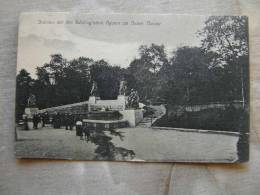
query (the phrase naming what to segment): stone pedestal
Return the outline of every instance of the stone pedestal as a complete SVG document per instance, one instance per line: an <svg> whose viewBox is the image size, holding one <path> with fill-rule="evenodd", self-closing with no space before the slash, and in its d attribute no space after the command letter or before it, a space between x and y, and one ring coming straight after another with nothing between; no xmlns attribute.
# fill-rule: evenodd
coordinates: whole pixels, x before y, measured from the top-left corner
<svg viewBox="0 0 260 195"><path fill-rule="evenodd" d="M94 106L96 102L96 100L95 96L90 96L89 98L88 105L88 109L89 113L93 108L93 104Z"/></svg>
<svg viewBox="0 0 260 195"><path fill-rule="evenodd" d="M94 96L90 96L89 99L89 104L95 104L96 102L96 97Z"/></svg>
<svg viewBox="0 0 260 195"><path fill-rule="evenodd" d="M126 106L126 96L122 95L119 95L116 100L101 100L100 97L90 96L88 102L88 111L94 111L101 110L105 108L106 110L106 108L111 111L116 110L125 110Z"/></svg>
<svg viewBox="0 0 260 195"><path fill-rule="evenodd" d="M123 115L123 119L127 121L130 127L135 127L139 122L143 120L143 111L140 109L127 109L129 110L124 110L119 112Z"/></svg>
<svg viewBox="0 0 260 195"><path fill-rule="evenodd" d="M123 108L121 109L125 110L126 106L126 96L122 95L119 95L117 99L118 100L118 104L123 106Z"/></svg>
<svg viewBox="0 0 260 195"><path fill-rule="evenodd" d="M28 119L33 117L33 115L37 113L39 109L36 107L29 107L25 108L24 114L26 115Z"/></svg>
<svg viewBox="0 0 260 195"><path fill-rule="evenodd" d="M92 111L93 107L97 102L97 100L100 100L100 97L90 96L88 102L88 111Z"/></svg>
<svg viewBox="0 0 260 195"><path fill-rule="evenodd" d="M29 130L33 129L33 115L37 113L39 109L36 107L29 107L25 108L24 114L27 118L28 131Z"/></svg>

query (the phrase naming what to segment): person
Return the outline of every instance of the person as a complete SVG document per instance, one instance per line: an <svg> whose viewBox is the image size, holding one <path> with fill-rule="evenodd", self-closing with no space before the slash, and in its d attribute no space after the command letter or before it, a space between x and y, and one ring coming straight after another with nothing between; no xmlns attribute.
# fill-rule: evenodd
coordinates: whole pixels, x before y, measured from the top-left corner
<svg viewBox="0 0 260 195"><path fill-rule="evenodd" d="M69 124L69 118L67 113L65 113L64 117L64 121L65 129L68 130Z"/></svg>
<svg viewBox="0 0 260 195"><path fill-rule="evenodd" d="M39 115L35 114L33 116L33 127L34 129L38 129L38 123L39 119L38 121L38 116Z"/></svg>
<svg viewBox="0 0 260 195"><path fill-rule="evenodd" d="M24 119L24 130L29 130L28 122L28 118L25 114Z"/></svg>
<svg viewBox="0 0 260 195"><path fill-rule="evenodd" d="M57 128L57 113L55 112L52 117L52 122L53 128Z"/></svg>
<svg viewBox="0 0 260 195"><path fill-rule="evenodd" d="M59 127L60 129L61 121L60 114L55 112L53 116L53 127L58 129Z"/></svg>
<svg viewBox="0 0 260 195"><path fill-rule="evenodd" d="M42 127L45 127L45 124L44 113L40 115L40 117L42 121Z"/></svg>
<svg viewBox="0 0 260 195"><path fill-rule="evenodd" d="M57 113L56 118L57 127L55 127L59 129L61 126L61 117L60 113Z"/></svg>
<svg viewBox="0 0 260 195"><path fill-rule="evenodd" d="M68 116L68 122L69 128L72 132L73 129L74 123L74 118L72 114L70 113Z"/></svg>
<svg viewBox="0 0 260 195"><path fill-rule="evenodd" d="M42 124L42 118L41 114L37 114L37 120L38 124Z"/></svg>
<svg viewBox="0 0 260 195"><path fill-rule="evenodd" d="M39 115L41 119L42 123L42 127L45 127L46 121L45 122L45 117L44 113L43 113Z"/></svg>
<svg viewBox="0 0 260 195"><path fill-rule="evenodd" d="M82 121L78 119L76 122L76 135L79 136L80 136L80 140L83 140L83 130L82 125L83 125Z"/></svg>
<svg viewBox="0 0 260 195"><path fill-rule="evenodd" d="M48 112L45 112L42 117L42 122L43 122L42 126L45 127L46 124L49 123L49 117Z"/></svg>
<svg viewBox="0 0 260 195"><path fill-rule="evenodd" d="M60 113L60 127L65 126L64 113Z"/></svg>
<svg viewBox="0 0 260 195"><path fill-rule="evenodd" d="M87 142L90 141L90 131L89 127L86 126L84 127L83 128L84 137Z"/></svg>

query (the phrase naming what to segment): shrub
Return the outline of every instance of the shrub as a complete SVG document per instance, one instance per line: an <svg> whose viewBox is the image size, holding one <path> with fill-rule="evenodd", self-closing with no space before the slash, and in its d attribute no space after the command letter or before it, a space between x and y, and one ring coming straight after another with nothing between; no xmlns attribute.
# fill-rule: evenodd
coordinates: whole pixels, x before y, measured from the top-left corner
<svg viewBox="0 0 260 195"><path fill-rule="evenodd" d="M199 129L216 130L224 131L243 132L247 132L249 128L249 116L248 112L244 109L240 108L236 108L232 106L230 106L225 109L211 108L195 112L185 112L179 116L164 116L160 119L155 122L154 126L168 127L183 128Z"/></svg>

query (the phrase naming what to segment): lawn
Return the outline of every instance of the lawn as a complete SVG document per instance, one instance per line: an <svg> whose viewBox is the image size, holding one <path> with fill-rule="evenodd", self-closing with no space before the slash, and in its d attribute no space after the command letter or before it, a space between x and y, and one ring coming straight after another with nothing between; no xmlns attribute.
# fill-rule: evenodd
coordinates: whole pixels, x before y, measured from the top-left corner
<svg viewBox="0 0 260 195"><path fill-rule="evenodd" d="M228 107L225 109L215 108L211 108L195 112L185 112L179 116L175 115L166 115L161 118L154 123L153 126L168 127L182 128L199 129L214 130L223 131L244 132L248 132L249 128L249 116L248 111L241 108Z"/></svg>

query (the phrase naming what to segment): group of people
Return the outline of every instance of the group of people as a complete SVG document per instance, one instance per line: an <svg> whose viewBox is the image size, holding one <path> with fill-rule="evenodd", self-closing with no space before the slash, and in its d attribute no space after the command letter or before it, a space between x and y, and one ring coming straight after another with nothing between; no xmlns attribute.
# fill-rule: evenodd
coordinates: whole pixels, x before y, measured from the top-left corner
<svg viewBox="0 0 260 195"><path fill-rule="evenodd" d="M83 135L85 138L85 140L89 141L90 139L90 131L86 128L83 127L83 124L82 119L84 118L83 115L79 114L63 113L65 114L55 113L52 117L52 121L53 127L57 129L63 127L65 127L66 130L71 130L72 132L74 125L76 128L76 136L79 136L82 141L83 139Z"/></svg>
<svg viewBox="0 0 260 195"><path fill-rule="evenodd" d="M42 123L42 127L46 127L44 126L49 123L49 119L50 119L49 115L46 111L46 113L40 114L34 114L33 117L33 127L34 129L38 129L38 124L41 123Z"/></svg>
<svg viewBox="0 0 260 195"><path fill-rule="evenodd" d="M84 137L84 138L87 142L90 141L90 135L91 137L90 129L85 126L83 128L83 124L81 120L77 120L79 121L76 121L76 136L79 136L82 141L83 139L83 135Z"/></svg>
<svg viewBox="0 0 260 195"><path fill-rule="evenodd" d="M65 127L66 130L73 130L73 126L74 126L76 121L79 120L77 116L70 113L69 114L67 113L62 114L58 113L55 113L52 117L52 123L54 128L58 129L62 127Z"/></svg>
<svg viewBox="0 0 260 195"><path fill-rule="evenodd" d="M42 124L42 127L45 127L47 123L53 126L53 128L57 129L63 127L65 127L66 130L72 130L77 120L80 120L81 116L75 114L67 113L55 113L50 115L48 112L44 112L46 113L39 113L33 114L32 118L33 126L34 129L38 129L39 124ZM28 118L26 115L24 118L25 130L27 130L29 129L28 124Z"/></svg>
<svg viewBox="0 0 260 195"><path fill-rule="evenodd" d="M45 127L47 123L48 124L53 126L53 128L58 129L63 127L67 130L73 130L74 126L76 127L76 136L79 136L82 141L85 136L85 140L89 141L90 139L90 133L88 129L84 128L83 127L82 119L84 118L83 116L79 114L63 113L58 113L50 114L47 112L44 113L37 113L32 116L33 127L34 129L38 129L39 124L42 124L42 127ZM24 118L24 128L25 130L29 130L28 122L28 118L26 115Z"/></svg>
<svg viewBox="0 0 260 195"><path fill-rule="evenodd" d="M33 124L33 128L35 129L39 129L38 128L39 123L42 123L42 127L46 127L44 126L49 123L50 119L49 114L47 113L43 113L45 114L33 114L32 120ZM28 118L25 114L25 116L23 116L24 130L29 130L28 121L29 123Z"/></svg>

